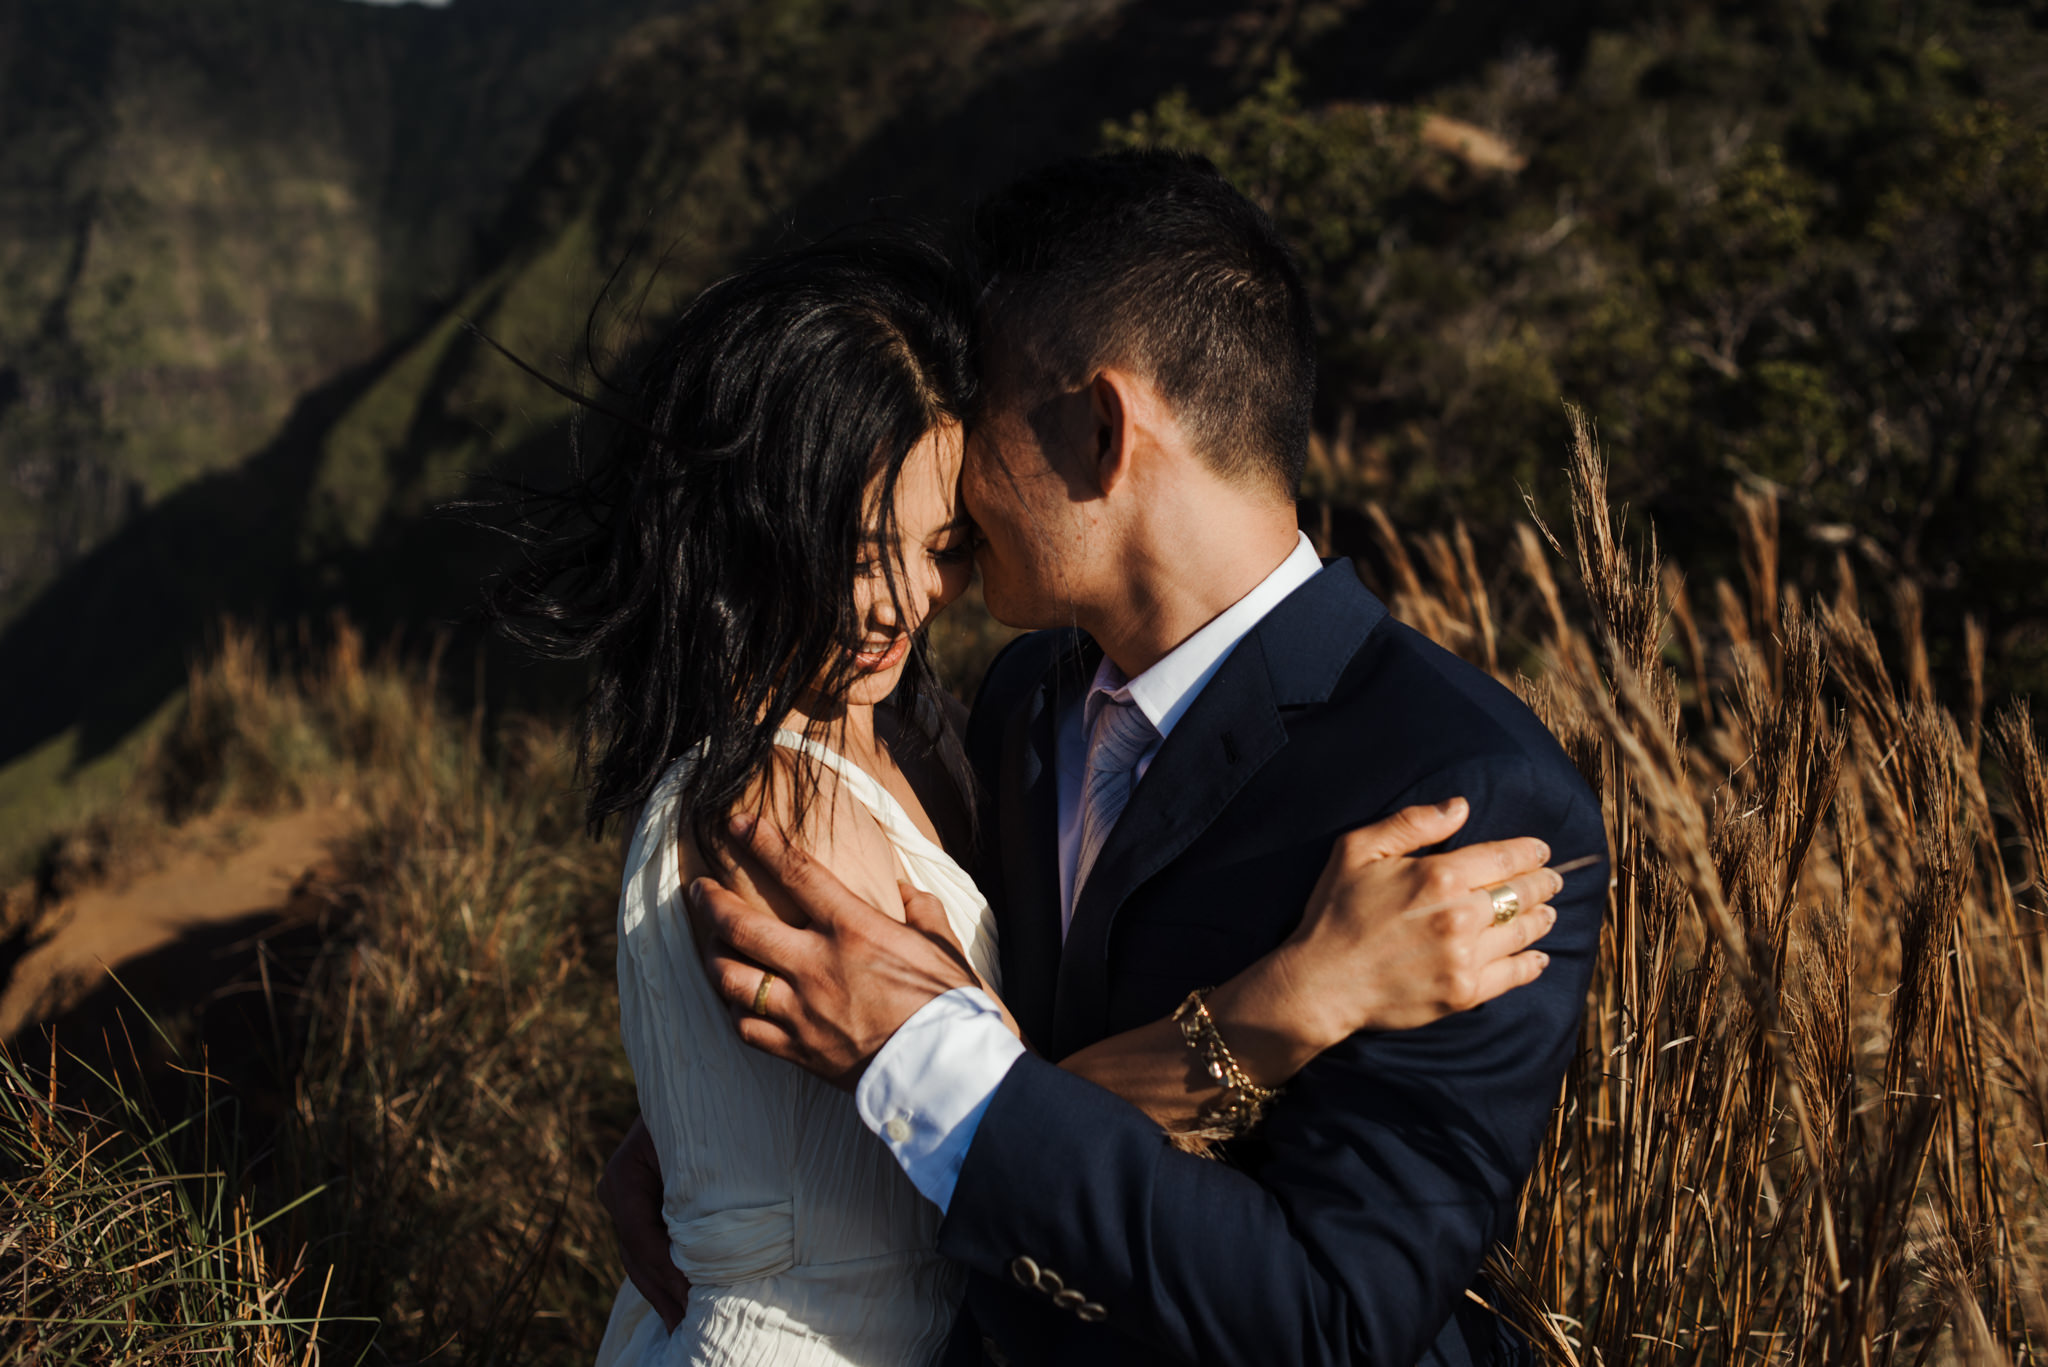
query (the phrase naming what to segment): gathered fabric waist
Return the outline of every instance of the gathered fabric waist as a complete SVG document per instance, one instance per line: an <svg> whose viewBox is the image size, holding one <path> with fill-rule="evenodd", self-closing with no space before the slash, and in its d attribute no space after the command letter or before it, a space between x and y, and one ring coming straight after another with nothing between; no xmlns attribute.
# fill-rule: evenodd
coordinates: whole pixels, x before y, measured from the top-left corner
<svg viewBox="0 0 2048 1367"><path fill-rule="evenodd" d="M930 1246L907 1247L844 1259L798 1262L795 1256L794 1203L783 1201L762 1206L719 1211L687 1221L670 1221L671 1259L696 1288L712 1289L755 1282L793 1271L852 1268L895 1260L935 1259L941 1256Z"/></svg>

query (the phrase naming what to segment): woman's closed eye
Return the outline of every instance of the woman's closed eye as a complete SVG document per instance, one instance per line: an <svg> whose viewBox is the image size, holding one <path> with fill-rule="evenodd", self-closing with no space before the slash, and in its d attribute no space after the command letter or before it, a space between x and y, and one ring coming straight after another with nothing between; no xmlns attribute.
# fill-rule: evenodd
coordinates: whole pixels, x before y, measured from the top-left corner
<svg viewBox="0 0 2048 1367"><path fill-rule="evenodd" d="M972 522L962 519L944 529L939 539L927 548L927 553L934 562L944 565L962 564L972 560L978 539L978 531Z"/></svg>

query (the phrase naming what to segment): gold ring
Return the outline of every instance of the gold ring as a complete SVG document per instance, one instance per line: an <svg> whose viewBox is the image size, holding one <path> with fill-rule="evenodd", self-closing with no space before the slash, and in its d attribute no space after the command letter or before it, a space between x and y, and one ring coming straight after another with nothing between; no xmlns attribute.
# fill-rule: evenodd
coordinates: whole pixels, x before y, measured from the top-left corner
<svg viewBox="0 0 2048 1367"><path fill-rule="evenodd" d="M752 1013L758 1016L766 1015L767 998L771 985L775 979L773 972L764 970L761 980L753 996L751 1007Z"/></svg>
<svg viewBox="0 0 2048 1367"><path fill-rule="evenodd" d="M1521 899L1515 888L1509 884L1503 883L1483 889L1490 897L1492 904L1494 926L1503 925L1514 919L1521 909Z"/></svg>

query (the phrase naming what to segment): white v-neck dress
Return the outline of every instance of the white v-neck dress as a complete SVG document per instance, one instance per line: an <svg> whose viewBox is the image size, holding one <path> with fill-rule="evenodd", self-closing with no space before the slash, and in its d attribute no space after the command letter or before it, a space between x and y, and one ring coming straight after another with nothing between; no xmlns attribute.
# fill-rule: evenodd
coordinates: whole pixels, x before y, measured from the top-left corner
<svg viewBox="0 0 2048 1367"><path fill-rule="evenodd" d="M646 804L629 850L619 909L618 975L622 1028L643 1114L659 1153L672 1258L693 1282L687 1317L672 1335L630 1282L620 1289L597 1360L600 1367L746 1364L750 1367L917 1367L937 1361L956 1314L965 1274L934 1251L939 1212L914 1189L882 1142L864 1127L852 1097L792 1066L744 1046L701 965L682 904L676 823L688 759L673 767ZM832 751L788 730L775 739L827 765L881 826L897 853L906 882L938 898L976 973L999 991L996 930L987 902L958 863L920 831L899 801L875 778Z"/></svg>

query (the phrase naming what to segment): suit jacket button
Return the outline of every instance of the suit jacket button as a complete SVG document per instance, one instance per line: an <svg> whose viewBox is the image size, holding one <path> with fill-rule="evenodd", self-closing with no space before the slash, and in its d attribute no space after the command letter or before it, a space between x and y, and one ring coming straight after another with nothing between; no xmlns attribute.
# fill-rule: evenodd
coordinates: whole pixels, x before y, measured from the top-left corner
<svg viewBox="0 0 2048 1367"><path fill-rule="evenodd" d="M1063 1289L1053 1296L1053 1301L1056 1306L1062 1309L1074 1309L1086 1303L1086 1297L1081 1293L1072 1289Z"/></svg>
<svg viewBox="0 0 2048 1367"><path fill-rule="evenodd" d="M1055 1297L1062 1292L1064 1285L1063 1279L1057 1273L1050 1269L1041 1269L1038 1274L1036 1285L1037 1289Z"/></svg>
<svg viewBox="0 0 2048 1367"><path fill-rule="evenodd" d="M1014 1279L1021 1285L1027 1288L1036 1288L1041 1271L1036 1261L1027 1256L1019 1256L1012 1261L1010 1269Z"/></svg>
<svg viewBox="0 0 2048 1367"><path fill-rule="evenodd" d="M1080 1306L1075 1312L1080 1320L1089 1323L1099 1322L1106 1318L1106 1310L1099 1304L1090 1302Z"/></svg>

